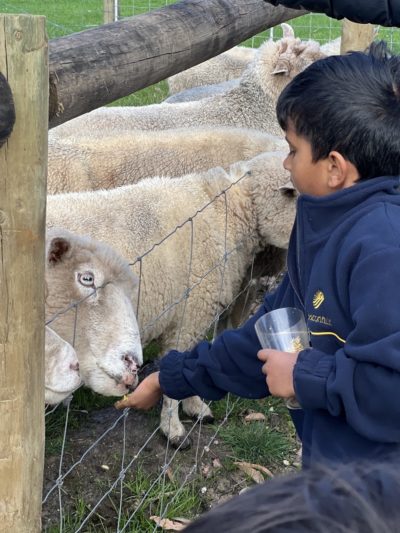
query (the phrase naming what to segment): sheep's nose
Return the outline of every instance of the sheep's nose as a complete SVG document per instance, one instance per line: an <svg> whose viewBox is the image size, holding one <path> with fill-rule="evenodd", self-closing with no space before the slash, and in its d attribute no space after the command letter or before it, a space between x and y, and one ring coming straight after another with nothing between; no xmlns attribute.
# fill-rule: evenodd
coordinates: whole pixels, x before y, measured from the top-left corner
<svg viewBox="0 0 400 533"><path fill-rule="evenodd" d="M127 369L131 372L136 373L140 364L138 364L137 358L133 352L128 352L123 355L123 359L125 363Z"/></svg>
<svg viewBox="0 0 400 533"><path fill-rule="evenodd" d="M71 363L69 366L70 369L75 371L79 371L79 362L74 362L76 363Z"/></svg>

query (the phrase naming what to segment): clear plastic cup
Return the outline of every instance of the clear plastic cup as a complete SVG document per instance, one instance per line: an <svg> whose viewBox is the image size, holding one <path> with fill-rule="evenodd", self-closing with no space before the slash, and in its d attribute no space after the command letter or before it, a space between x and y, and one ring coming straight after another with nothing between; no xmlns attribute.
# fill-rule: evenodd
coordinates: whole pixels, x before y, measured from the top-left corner
<svg viewBox="0 0 400 533"><path fill-rule="evenodd" d="M280 308L261 316L255 323L255 329L262 348L269 348L287 352L297 352L310 346L309 341L309 336L304 315L301 311L295 308ZM295 398L291 398L286 401L287 408L300 408L300 406Z"/></svg>

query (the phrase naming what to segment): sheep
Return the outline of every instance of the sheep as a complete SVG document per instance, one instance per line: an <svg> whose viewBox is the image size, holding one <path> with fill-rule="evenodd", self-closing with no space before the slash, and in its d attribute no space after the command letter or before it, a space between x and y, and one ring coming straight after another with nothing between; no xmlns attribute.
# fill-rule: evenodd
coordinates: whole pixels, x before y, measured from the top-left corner
<svg viewBox="0 0 400 533"><path fill-rule="evenodd" d="M228 81L186 89L178 93L172 95L165 99L162 103L178 103L182 102L195 101L214 96L214 95L226 93L229 90L238 86L240 82L240 78L236 78Z"/></svg>
<svg viewBox="0 0 400 533"><path fill-rule="evenodd" d="M248 65L254 58L256 53L255 49L242 46L235 46L229 50L197 65L170 77L167 80L170 96L191 88L224 82L234 79L240 78L243 72Z"/></svg>
<svg viewBox="0 0 400 533"><path fill-rule="evenodd" d="M238 77L234 77L235 71L229 69L229 62L226 68L222 61L215 61L227 54L243 47L235 47L229 51L203 63L175 75L168 79L169 90L170 96L163 101L166 103L174 103L201 100L205 98L224 93L233 88L239 85L241 73ZM340 54L341 38L338 38L320 45L321 52L327 56ZM255 57L256 49L245 49L253 51L247 58L243 54L243 70ZM291 27L284 23L280 25L283 27L284 37L293 37L294 35Z"/></svg>
<svg viewBox="0 0 400 533"><path fill-rule="evenodd" d="M322 45L321 46L321 51L328 56L333 55L340 55L341 41L341 37L339 37L335 39L327 42Z"/></svg>
<svg viewBox="0 0 400 533"><path fill-rule="evenodd" d="M62 228L56 227L47 230L46 245L46 264L45 275L47 291L45 302L46 325L74 347L78 358L81 377L85 384L100 394L118 396L125 393L131 388L137 385L137 366L142 364L142 350L133 302L137 288L137 279L132 272L127 262L108 246L93 239L74 234Z"/></svg>
<svg viewBox="0 0 400 533"><path fill-rule="evenodd" d="M207 125L212 126L222 125L257 129L280 136L281 131L275 115L275 108L277 99L282 90L293 77L318 58L323 57L318 43L312 41L304 42L292 37L288 37L275 42L269 40L259 48L256 56L242 75L239 86L223 94L198 101L173 104L157 104L140 107L111 107L101 108L74 119L53 129L51 133L53 137L86 136L101 131L105 135L111 131L130 131L134 129L151 130L155 129L162 130L180 127Z"/></svg>
<svg viewBox="0 0 400 533"><path fill-rule="evenodd" d="M257 50L255 49L242 46L235 46L229 50L197 65L168 78L169 95L173 95L202 86L214 85L218 86L230 81L237 83L242 74L250 62L254 60ZM286 23L281 23L283 38L294 38L294 32L292 27ZM197 100L199 98L192 98ZM178 101L185 101L179 99Z"/></svg>
<svg viewBox="0 0 400 533"><path fill-rule="evenodd" d="M64 340L53 330L47 326L45 328L45 404L54 405L59 403L72 394L81 384L81 379L78 371L79 365L76 353L74 349L69 343Z"/></svg>
<svg viewBox="0 0 400 533"><path fill-rule="evenodd" d="M58 225L75 232L84 232L94 238L111 244L122 256L131 261L140 258L133 268L141 274L138 319L143 346L153 339L159 339L163 352L172 348L187 349L202 336L215 318L232 300L255 252L268 244L286 248L295 210L295 199L280 188L289 178L282 166L284 154L280 152L268 152L247 161L234 164L229 174L219 168L170 180L162 177L148 178L136 184L103 191L49 195L47 202L47 227ZM173 409L171 422L167 415L167 407L177 404L165 398L161 418L161 428L175 446L183 444L186 432L179 420L177 409ZM202 412L205 418L212 417L211 411L196 398L183 401L183 411L192 416ZM252 177L246 177L234 186L233 181L246 173L249 168ZM230 187L224 194L220 192Z"/></svg>
<svg viewBox="0 0 400 533"><path fill-rule="evenodd" d="M217 165L227 168L232 162L249 159L261 152L284 148L285 140L256 130L233 128L181 128L183 129L160 131L137 131L124 134L116 134L109 137L49 140L48 155L47 193L76 192L85 190L108 189L123 185L135 183L144 177L154 176L160 174L172 177L181 176L190 172L206 170Z"/></svg>

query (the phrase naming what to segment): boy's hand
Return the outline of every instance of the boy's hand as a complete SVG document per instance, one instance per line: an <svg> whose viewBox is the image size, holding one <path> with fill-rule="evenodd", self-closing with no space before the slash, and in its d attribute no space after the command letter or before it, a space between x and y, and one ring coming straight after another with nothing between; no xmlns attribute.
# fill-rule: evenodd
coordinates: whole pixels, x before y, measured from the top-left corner
<svg viewBox="0 0 400 533"><path fill-rule="evenodd" d="M264 349L259 351L257 355L260 360L265 362L262 368L262 372L266 375L266 380L269 390L272 395L284 398L289 398L295 396L293 381L293 369L298 357L298 352L294 353L290 352L284 352L272 349Z"/></svg>
<svg viewBox="0 0 400 533"><path fill-rule="evenodd" d="M114 406L118 409L122 409L126 407L129 407L146 410L157 404L163 394L159 382L159 371L151 374L142 381L134 391L125 398L115 403Z"/></svg>

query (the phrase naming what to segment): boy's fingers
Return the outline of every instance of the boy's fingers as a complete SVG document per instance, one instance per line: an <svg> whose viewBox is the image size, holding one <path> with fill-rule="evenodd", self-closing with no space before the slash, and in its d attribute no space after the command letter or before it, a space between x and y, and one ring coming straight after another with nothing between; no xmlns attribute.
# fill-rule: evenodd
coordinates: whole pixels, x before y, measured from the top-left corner
<svg viewBox="0 0 400 533"><path fill-rule="evenodd" d="M115 408L119 409L123 409L126 407L130 407L130 405L129 398L124 398L124 399L117 401L114 405Z"/></svg>
<svg viewBox="0 0 400 533"><path fill-rule="evenodd" d="M261 361L266 362L268 358L269 354L269 351L265 349L261 350L257 353L257 356Z"/></svg>

